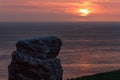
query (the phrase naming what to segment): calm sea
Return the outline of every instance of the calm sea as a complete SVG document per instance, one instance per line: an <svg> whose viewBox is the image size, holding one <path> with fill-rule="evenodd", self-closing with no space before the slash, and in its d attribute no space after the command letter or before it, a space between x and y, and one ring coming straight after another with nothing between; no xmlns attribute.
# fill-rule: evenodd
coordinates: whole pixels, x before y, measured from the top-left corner
<svg viewBox="0 0 120 80"><path fill-rule="evenodd" d="M120 23L110 22L103 22L105 23L99 22L95 22L77 23L79 22L73 23L74 22L70 23L0 23L0 80L7 80L8 76L8 72L7 67L11 60L11 54L15 49L15 44L17 40L19 40L29 38L34 38L43 36L47 36L52 35L61 38L63 45L60 53L58 57L61 59L62 64L64 71L64 79L68 78L72 78L81 76L104 72L120 69Z"/></svg>

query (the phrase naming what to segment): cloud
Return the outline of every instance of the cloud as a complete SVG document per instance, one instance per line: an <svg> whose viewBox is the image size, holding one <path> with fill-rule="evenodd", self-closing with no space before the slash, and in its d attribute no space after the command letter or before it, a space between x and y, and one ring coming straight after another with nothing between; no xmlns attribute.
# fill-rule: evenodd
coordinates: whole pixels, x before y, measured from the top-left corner
<svg viewBox="0 0 120 80"><path fill-rule="evenodd" d="M117 17L114 15L119 15L120 13L119 9L120 5L119 6L120 2L119 0L0 0L0 17L1 17L0 21L3 20L22 20L26 20L26 21L31 19L32 20L51 20L51 18L53 18L52 20L69 20L74 18L79 19L77 18L83 19L87 17L80 17L76 11L81 8L89 8L92 12L90 16L88 18L93 18L99 17L103 18L105 16L112 15L110 16ZM10 19L11 18L13 19Z"/></svg>

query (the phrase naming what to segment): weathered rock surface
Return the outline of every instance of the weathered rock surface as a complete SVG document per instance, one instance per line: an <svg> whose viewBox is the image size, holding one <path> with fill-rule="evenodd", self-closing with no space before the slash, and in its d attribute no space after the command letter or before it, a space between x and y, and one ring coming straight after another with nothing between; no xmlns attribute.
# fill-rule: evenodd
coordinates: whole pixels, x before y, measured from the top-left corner
<svg viewBox="0 0 120 80"><path fill-rule="evenodd" d="M50 37L44 37L35 39L25 40L18 41L16 44L17 49L12 54L12 59L11 63L8 67L9 73L9 80L62 80L63 71L61 65L60 60L57 58L56 58L58 55L62 44L60 39L57 38L53 36L48 36Z"/></svg>

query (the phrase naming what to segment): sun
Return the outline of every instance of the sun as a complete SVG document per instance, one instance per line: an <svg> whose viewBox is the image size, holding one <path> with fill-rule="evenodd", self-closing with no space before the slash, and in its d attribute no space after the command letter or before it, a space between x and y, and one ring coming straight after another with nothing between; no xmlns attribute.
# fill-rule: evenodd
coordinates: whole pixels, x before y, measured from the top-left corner
<svg viewBox="0 0 120 80"><path fill-rule="evenodd" d="M79 8L78 12L80 15L81 16L87 16L91 13L90 12L88 9L84 8L80 9Z"/></svg>

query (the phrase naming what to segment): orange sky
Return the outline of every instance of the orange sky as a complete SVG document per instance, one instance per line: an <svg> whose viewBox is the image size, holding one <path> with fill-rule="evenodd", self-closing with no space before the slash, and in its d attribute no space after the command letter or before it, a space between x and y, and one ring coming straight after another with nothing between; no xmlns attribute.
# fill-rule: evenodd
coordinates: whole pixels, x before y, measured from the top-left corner
<svg viewBox="0 0 120 80"><path fill-rule="evenodd" d="M30 21L39 22L43 21L41 22L48 21L46 22L63 21L120 21L120 17L119 19L120 13L120 0L0 0L0 21L3 22L22 22L32 22ZM79 10L84 8L89 10L89 14L85 16L81 16Z"/></svg>

